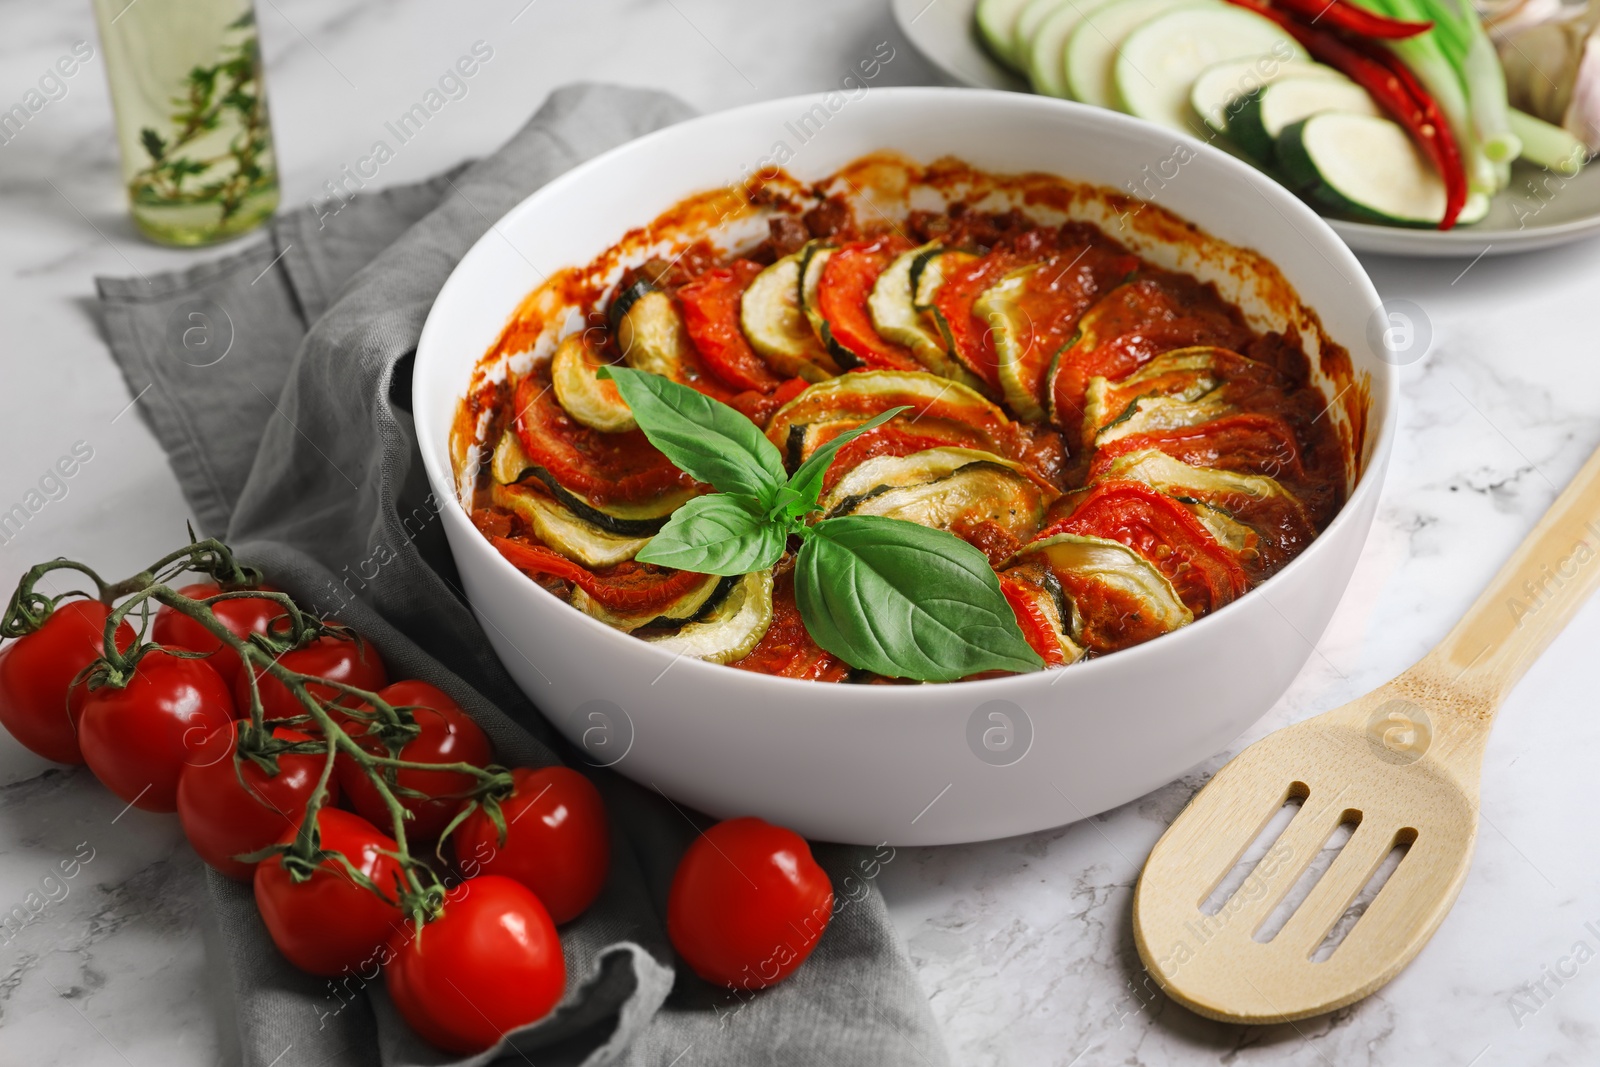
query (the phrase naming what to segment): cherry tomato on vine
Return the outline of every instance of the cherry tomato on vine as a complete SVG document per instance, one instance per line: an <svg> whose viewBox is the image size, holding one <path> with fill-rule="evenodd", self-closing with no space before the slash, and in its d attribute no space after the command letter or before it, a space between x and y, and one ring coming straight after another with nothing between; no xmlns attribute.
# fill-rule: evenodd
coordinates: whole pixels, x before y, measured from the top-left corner
<svg viewBox="0 0 1600 1067"><path fill-rule="evenodd" d="M412 714L421 732L395 752L395 758L422 763L440 764L461 762L484 768L493 760L493 748L486 734L449 696L426 682L408 679L378 690L378 695L392 706L413 706ZM405 824L408 838L419 840L436 838L467 801L447 795L469 790L479 782L473 775L450 771L426 771L406 769L395 772L398 785L427 794L434 800L399 796L400 804L414 816ZM358 813L380 827L390 825L391 816L376 786L361 766L348 756L340 754L336 771L347 798ZM352 719L345 727L362 748L379 756L390 752L378 738L364 736L372 724Z"/></svg>
<svg viewBox="0 0 1600 1067"><path fill-rule="evenodd" d="M388 683L387 673L378 651L358 635L350 639L332 636L318 637L304 647L291 650L279 658L278 662L287 669L304 674L329 679L370 691L379 690ZM256 668L259 690L266 719L285 719L306 714L304 707L283 683ZM250 706L249 673L241 669L235 682L234 691L237 705L247 713ZM339 698L334 688L313 683L306 687L312 695L354 706L358 702L348 697Z"/></svg>
<svg viewBox="0 0 1600 1067"><path fill-rule="evenodd" d="M565 966L556 930L545 908L528 888L509 878L489 875L461 882L446 901L441 915L425 925L419 938L407 932L393 943L394 957L385 970L386 989L402 1016L423 1038L449 1052L467 1056L491 1048L503 1034L547 1016L561 998L565 985Z"/></svg>
<svg viewBox="0 0 1600 1067"><path fill-rule="evenodd" d="M675 949L700 977L715 984L755 990L782 981L808 957L832 916L833 893L828 876L815 861L805 840L793 832L752 817L723 821L703 833L687 850L673 878L668 901L668 935Z"/></svg>
<svg viewBox="0 0 1600 1067"><path fill-rule="evenodd" d="M345 867L332 857L321 859L305 881L296 881L280 856L258 863L254 877L254 894L258 909L277 948L295 967L318 976L335 977L348 971L357 972L388 959L387 941L403 926L401 910L351 878ZM381 888L390 901L396 900L401 880L400 865L389 853L398 848L395 842L361 817L338 809L324 808L316 813L320 850L344 854L356 870ZM287 845L296 837L293 828L278 840Z"/></svg>
<svg viewBox="0 0 1600 1067"><path fill-rule="evenodd" d="M240 881L251 881L257 865L234 858L270 846L298 826L326 761L321 754L280 753L276 756L277 774L272 775L251 758L234 761L240 734L249 724L241 720L213 731L189 758L180 775L176 800L178 813L190 846L205 862L223 874ZM274 738L287 741L309 741L308 735L281 726L271 731ZM329 805L337 801L338 783L329 781Z"/></svg>
<svg viewBox="0 0 1600 1067"><path fill-rule="evenodd" d="M79 738L85 760L98 779L121 799L146 811L175 812L180 773L211 732L232 723L235 707L228 685L204 660L179 658L155 648L141 657L124 688L104 686L86 692L79 722Z"/></svg>
<svg viewBox="0 0 1600 1067"><path fill-rule="evenodd" d="M58 604L37 631L9 642L0 651L0 723L24 746L44 758L63 763L83 764L75 723L87 690L70 685L76 676L103 653L104 625L111 610L98 600L74 600ZM115 632L118 648L125 651L136 640L134 630L124 621Z"/></svg>
<svg viewBox="0 0 1600 1067"><path fill-rule="evenodd" d="M470 877L489 874L511 877L535 892L558 926L576 917L591 904L603 888L609 867L610 845L606 812L597 787L581 774L563 765L536 769L514 769L512 793L499 803L508 830L503 844L493 821L480 807L467 816L449 838L459 867Z"/></svg>
<svg viewBox="0 0 1600 1067"><path fill-rule="evenodd" d="M210 654L207 660L231 686L242 669L238 655L191 617L164 605L157 612L151 632L153 642L164 646ZM219 601L211 606L211 611L224 626L238 637L246 638L253 633L265 633L273 620L285 614L284 606L270 599L240 597ZM224 591L218 584L208 582L186 585L177 590L182 595L196 600L218 595ZM262 591L277 591L262 586Z"/></svg>

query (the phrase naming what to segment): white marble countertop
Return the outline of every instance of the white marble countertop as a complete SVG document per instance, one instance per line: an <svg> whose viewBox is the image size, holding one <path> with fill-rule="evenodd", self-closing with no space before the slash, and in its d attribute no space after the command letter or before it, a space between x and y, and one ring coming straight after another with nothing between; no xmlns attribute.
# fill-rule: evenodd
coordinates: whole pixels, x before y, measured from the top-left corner
<svg viewBox="0 0 1600 1067"><path fill-rule="evenodd" d="M1194 789L1226 756L1146 798L1084 824L985 845L901 851L881 880L958 1065L1181 1064L1590 1065L1600 1033L1600 962L1584 962L1600 948L1600 863L1579 787L1600 753L1600 719L1586 671L1600 636L1600 606L1591 605L1542 659L1508 703L1487 754L1479 851L1458 905L1430 946L1389 987L1354 1007L1298 1025L1244 1030L1203 1021L1140 986L1128 923L1131 888L1143 855ZM1290 694L1240 743L1363 692L1402 669L1438 639L1600 439L1600 346L1589 323L1600 288L1600 240L1534 256L1466 262L1367 261L1380 292L1417 302L1432 322L1432 351L1405 371L1401 432L1378 519L1348 595ZM877 84L929 83L935 76L893 28L883 0L828 0L798 8L692 0L454 0L265 0L259 6L287 205L303 204L479 38L496 50L461 100L384 166L381 182L411 181L498 145L557 83L596 78L669 88L705 110L829 86L884 40L896 50ZM122 206L104 75L96 58L0 154L0 383L0 511L24 495L79 440L94 457L0 552L0 584L8 589L29 563L62 553L129 572L182 537L186 506L97 335L90 309L93 275L161 271L206 255L159 250L135 237ZM173 819L129 811L87 777L38 760L0 737L0 909L54 895L21 934L0 938L0 1062L35 1064L207 1065L236 1060L219 959L209 953L197 867ZM0 0L0 104L9 108L74 41L95 38L87 5ZM71 881L41 881L74 853L87 858Z"/></svg>

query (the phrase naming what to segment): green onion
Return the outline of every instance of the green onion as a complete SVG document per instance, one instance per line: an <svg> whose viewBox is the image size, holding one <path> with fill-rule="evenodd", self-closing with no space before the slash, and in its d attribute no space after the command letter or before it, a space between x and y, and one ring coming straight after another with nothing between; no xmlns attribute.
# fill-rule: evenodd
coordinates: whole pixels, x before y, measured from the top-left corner
<svg viewBox="0 0 1600 1067"><path fill-rule="evenodd" d="M1586 146L1565 129L1513 108L1508 110L1509 127L1520 140L1522 147L1522 157L1532 163L1568 177L1576 175L1582 168L1588 156Z"/></svg>

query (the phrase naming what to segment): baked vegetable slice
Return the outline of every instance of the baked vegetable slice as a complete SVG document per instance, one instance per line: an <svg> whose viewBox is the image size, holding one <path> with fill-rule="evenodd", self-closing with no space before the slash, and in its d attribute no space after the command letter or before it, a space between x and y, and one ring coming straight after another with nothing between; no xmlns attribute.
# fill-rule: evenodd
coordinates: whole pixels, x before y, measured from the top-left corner
<svg viewBox="0 0 1600 1067"><path fill-rule="evenodd" d="M584 339L584 333L571 334L559 343L552 357L551 370L552 384L559 404L570 417L589 428L606 433L618 433L637 429L636 422L613 382L596 378L596 372L604 363L599 354Z"/></svg>
<svg viewBox="0 0 1600 1067"><path fill-rule="evenodd" d="M649 536L657 532L674 510L698 493L696 487L676 481L652 495L636 500L613 500L597 503L568 488L551 470L533 460L523 448L521 436L508 429L502 436L492 458L492 475L497 484L510 485L536 480L543 484L554 499L581 519L611 533L627 536Z"/></svg>
<svg viewBox="0 0 1600 1067"><path fill-rule="evenodd" d="M929 264L947 252L940 243L933 242L901 254L878 276L868 300L873 326L881 336L906 348L921 365L931 372L978 388L982 384L951 356L947 339L917 302L913 287L913 275L926 280L932 290L942 278L936 266L930 272Z"/></svg>
<svg viewBox="0 0 1600 1067"><path fill-rule="evenodd" d="M815 382L839 373L839 367L817 338L799 306L800 251L781 258L761 272L745 290L741 299L740 323L750 344L776 373Z"/></svg>
<svg viewBox="0 0 1600 1067"><path fill-rule="evenodd" d="M771 370L750 345L741 326L743 296L747 288L765 268L747 259L736 259L730 265L709 270L681 286L677 292L686 332L703 362L713 375L736 391L773 392L783 380Z"/></svg>
<svg viewBox="0 0 1600 1067"><path fill-rule="evenodd" d="M1026 640L1048 667L1064 666L1079 661L1086 652L1070 635L1071 605L1059 581L1049 569L1041 568L1025 578L1021 571L1002 573L997 575L1002 593L1011 606Z"/></svg>
<svg viewBox="0 0 1600 1067"><path fill-rule="evenodd" d="M633 559L649 541L651 535L635 536L619 534L587 520L553 498L542 486L512 485L494 485L491 490L492 503L519 516L541 541L577 562L593 568L608 568Z"/></svg>
<svg viewBox="0 0 1600 1067"><path fill-rule="evenodd" d="M1057 494L1017 464L988 453L961 448L938 448L902 457L879 457L858 466L839 481L824 501L827 516L858 514L897 518L960 534L986 522L1019 541L1032 537L1041 524L1047 507Z"/></svg>
<svg viewBox="0 0 1600 1067"><path fill-rule="evenodd" d="M891 234L846 244L832 251L822 266L815 297L819 338L841 366L875 369L913 369L920 365L908 348L878 333L868 304L879 276L909 248L909 242L899 235Z"/></svg>
<svg viewBox="0 0 1600 1067"><path fill-rule="evenodd" d="M1099 654L1138 644L1192 622L1193 616L1164 575L1151 563L1128 546L1109 539L1057 533L1023 546L1006 572L1017 578L1037 580L1045 571L1058 581L1071 606L1073 641Z"/></svg>
<svg viewBox="0 0 1600 1067"><path fill-rule="evenodd" d="M648 633L640 634L644 639L668 652L716 663L729 663L748 655L767 633L773 619L773 575L769 569L723 581L733 583L724 596L700 614L671 633L658 636Z"/></svg>
<svg viewBox="0 0 1600 1067"><path fill-rule="evenodd" d="M618 294L608 307L608 318L627 367L657 374L722 400L731 397L731 391L718 380L711 378L691 343L681 311L672 296L649 281L639 280Z"/></svg>
<svg viewBox="0 0 1600 1067"><path fill-rule="evenodd" d="M647 627L671 627L709 614L727 595L738 580L711 575L694 575L696 581L681 583L686 586L679 594L666 603L637 611L624 611L611 608L580 586L574 588L569 603L594 618L624 632L632 632Z"/></svg>

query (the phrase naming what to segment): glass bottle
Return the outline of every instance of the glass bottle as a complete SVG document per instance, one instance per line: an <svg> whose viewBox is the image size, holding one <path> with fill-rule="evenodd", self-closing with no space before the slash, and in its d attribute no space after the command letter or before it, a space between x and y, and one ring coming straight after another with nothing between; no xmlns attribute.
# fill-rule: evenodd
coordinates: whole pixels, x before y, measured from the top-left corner
<svg viewBox="0 0 1600 1067"><path fill-rule="evenodd" d="M161 243L190 246L214 243L250 231L272 215L280 198L252 0L94 0L116 119L123 173L133 219L141 232Z"/></svg>

